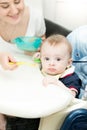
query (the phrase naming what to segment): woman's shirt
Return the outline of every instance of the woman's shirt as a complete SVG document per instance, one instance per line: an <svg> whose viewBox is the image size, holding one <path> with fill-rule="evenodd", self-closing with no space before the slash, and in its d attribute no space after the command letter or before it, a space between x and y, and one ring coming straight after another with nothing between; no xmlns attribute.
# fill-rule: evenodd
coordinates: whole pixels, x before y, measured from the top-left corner
<svg viewBox="0 0 87 130"><path fill-rule="evenodd" d="M42 12L39 11L41 10L33 9L31 6L30 8L30 19L28 24L27 33L26 31L26 36L38 36L39 37L45 34L46 30L44 18Z"/></svg>
<svg viewBox="0 0 87 130"><path fill-rule="evenodd" d="M40 36L44 35L46 30L45 23L42 12L38 11L40 10L34 9L31 7L29 7L30 14L30 18L28 24L27 30L25 34L25 36L36 36L40 37ZM17 53L25 54L24 53L24 51L19 50L16 45L12 44L9 44L9 42L6 42L1 36L0 39L0 51L4 52L2 51L6 52L6 51L10 53L10 52L14 54Z"/></svg>

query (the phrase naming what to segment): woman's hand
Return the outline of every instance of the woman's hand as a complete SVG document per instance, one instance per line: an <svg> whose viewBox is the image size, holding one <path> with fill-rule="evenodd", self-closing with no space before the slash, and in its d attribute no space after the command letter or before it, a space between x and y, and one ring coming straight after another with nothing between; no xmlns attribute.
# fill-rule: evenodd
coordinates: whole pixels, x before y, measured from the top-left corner
<svg viewBox="0 0 87 130"><path fill-rule="evenodd" d="M8 70L15 70L13 69L17 68L18 64L17 66L16 61L11 54L7 53L3 53L5 52L1 53L0 54L0 63L3 69ZM11 61L13 64L10 64Z"/></svg>

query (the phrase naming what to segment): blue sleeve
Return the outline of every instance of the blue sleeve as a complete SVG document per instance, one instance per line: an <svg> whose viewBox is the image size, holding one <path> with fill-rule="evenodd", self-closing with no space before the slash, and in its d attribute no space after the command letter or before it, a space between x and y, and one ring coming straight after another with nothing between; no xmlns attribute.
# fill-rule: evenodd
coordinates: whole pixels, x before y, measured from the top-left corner
<svg viewBox="0 0 87 130"><path fill-rule="evenodd" d="M73 60L79 60L85 56L87 56L87 25L86 25L79 27L70 33L67 37L67 38L71 44L73 49L73 51L72 56Z"/></svg>

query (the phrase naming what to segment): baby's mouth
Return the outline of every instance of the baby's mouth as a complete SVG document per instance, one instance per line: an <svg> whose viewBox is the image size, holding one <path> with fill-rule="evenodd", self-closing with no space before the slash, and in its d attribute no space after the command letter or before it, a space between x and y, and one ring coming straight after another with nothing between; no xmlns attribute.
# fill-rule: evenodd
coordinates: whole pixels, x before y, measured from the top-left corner
<svg viewBox="0 0 87 130"><path fill-rule="evenodd" d="M51 72L55 72L57 70L54 68L49 68L47 69Z"/></svg>

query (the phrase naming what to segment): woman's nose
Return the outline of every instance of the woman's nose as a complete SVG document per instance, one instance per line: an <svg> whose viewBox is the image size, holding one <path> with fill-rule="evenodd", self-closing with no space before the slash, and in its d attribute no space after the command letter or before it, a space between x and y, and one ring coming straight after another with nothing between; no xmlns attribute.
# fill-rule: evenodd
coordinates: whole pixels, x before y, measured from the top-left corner
<svg viewBox="0 0 87 130"><path fill-rule="evenodd" d="M13 3L10 7L10 14L12 15L16 15L18 13L18 9L17 8Z"/></svg>

